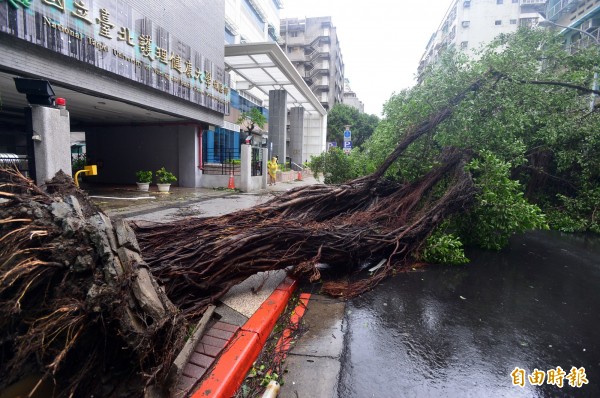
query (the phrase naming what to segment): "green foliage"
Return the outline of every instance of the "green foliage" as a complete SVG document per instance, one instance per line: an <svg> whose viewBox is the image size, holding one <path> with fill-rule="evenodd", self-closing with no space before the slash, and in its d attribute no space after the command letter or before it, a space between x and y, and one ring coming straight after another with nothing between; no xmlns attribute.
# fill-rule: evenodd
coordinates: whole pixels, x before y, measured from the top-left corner
<svg viewBox="0 0 600 398"><path fill-rule="evenodd" d="M500 35L490 44L478 50L476 58L471 59L451 49L442 54L438 61L427 68L420 83L414 87L394 94L384 105L384 118L361 148L352 152L349 161L356 176L372 172L385 159L411 127L447 106L449 100L491 69L502 76L469 95L453 109L453 114L430 134L425 135L412 144L386 173L386 177L402 182L414 181L432 168L444 147L452 146L469 150L475 157L469 168L480 191L475 205L469 214L452 220L449 237L432 236L429 246L443 247L449 252L455 251L455 238L464 243L497 249L504 245L511 234L533 228L547 228L542 211L548 214L547 220L550 227L568 231L600 231L598 212L600 200L600 111L589 112L589 94L559 85L533 84L529 82L561 82L591 88L595 71L599 70L600 50L596 45L572 54L565 50L562 36L540 29L522 29L513 34Z"/></svg>
<svg viewBox="0 0 600 398"><path fill-rule="evenodd" d="M429 236L425 243L425 247L421 254L421 260L429 263L455 265L463 264L469 262L469 260L465 255L462 243L459 238L452 234L445 234L440 227L433 234Z"/></svg>
<svg viewBox="0 0 600 398"><path fill-rule="evenodd" d="M277 373L266 370L265 364L261 364L259 365L255 363L252 367L246 378L251 378L260 377L260 386L265 387L272 381L281 382L280 377Z"/></svg>
<svg viewBox="0 0 600 398"><path fill-rule="evenodd" d="M318 156L312 157L309 163L309 167L313 172L316 178L322 172L325 184L338 184L346 182L356 177L357 175L352 159L340 149L335 147L327 152L325 152Z"/></svg>
<svg viewBox="0 0 600 398"><path fill-rule="evenodd" d="M162 168L156 171L157 183L164 184L169 184L177 181L177 179L175 175L165 169L165 167L162 167Z"/></svg>
<svg viewBox="0 0 600 398"><path fill-rule="evenodd" d="M461 234L467 242L476 244L484 248L498 250L508 243L508 239L512 234L532 229L547 229L546 219L538 206L527 202L523 194L520 182L509 179L510 164L499 159L489 151L483 151L480 159L473 159L467 167L473 175L475 185L479 190L474 208L459 221Z"/></svg>
<svg viewBox="0 0 600 398"><path fill-rule="evenodd" d="M548 213L549 223L552 228L566 232L578 232L591 231L596 233L600 233L600 187L596 186L593 188L589 188L580 192L578 197L570 197L563 195L557 195L561 205L558 209L553 209Z"/></svg>
<svg viewBox="0 0 600 398"><path fill-rule="evenodd" d="M237 124L246 126L246 131L251 134L256 126L262 129L267 122L266 118L263 114L260 109L256 108L252 108L249 112L243 112L237 120Z"/></svg>
<svg viewBox="0 0 600 398"><path fill-rule="evenodd" d="M345 130L345 126L349 125L352 132L352 139L353 147L359 147L370 137L380 121L378 117L374 115L370 115L361 112L355 108L344 104L337 104L332 107L327 116L327 141L331 142L333 141L337 142L338 146L342 148L343 142L343 133Z"/></svg>
<svg viewBox="0 0 600 398"><path fill-rule="evenodd" d="M86 154L79 154L75 157L71 157L72 165L72 175L75 175L76 172L83 169L87 164L87 159Z"/></svg>
<svg viewBox="0 0 600 398"><path fill-rule="evenodd" d="M152 171L147 171L141 170L136 172L136 182L143 183L150 183L152 180L153 175Z"/></svg>

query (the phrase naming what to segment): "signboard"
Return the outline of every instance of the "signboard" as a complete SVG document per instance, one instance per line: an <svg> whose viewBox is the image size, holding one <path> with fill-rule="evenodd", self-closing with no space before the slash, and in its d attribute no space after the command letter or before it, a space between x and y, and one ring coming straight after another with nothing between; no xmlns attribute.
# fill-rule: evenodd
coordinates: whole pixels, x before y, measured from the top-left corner
<svg viewBox="0 0 600 398"><path fill-rule="evenodd" d="M334 147L337 147L337 142L333 141L335 142L327 142L327 150L329 150Z"/></svg>
<svg viewBox="0 0 600 398"><path fill-rule="evenodd" d="M351 141L344 141L344 149L350 149L352 148L352 144Z"/></svg>
<svg viewBox="0 0 600 398"><path fill-rule="evenodd" d="M122 0L0 0L0 31L66 56L197 104L221 113L228 113L230 99L229 78L225 71L194 49L189 43L185 43Z"/></svg>
<svg viewBox="0 0 600 398"><path fill-rule="evenodd" d="M351 139L351 131L349 130L345 130L344 133L344 141L350 141Z"/></svg>
<svg viewBox="0 0 600 398"><path fill-rule="evenodd" d="M345 154L350 154L351 150L351 148L344 148L343 151Z"/></svg>

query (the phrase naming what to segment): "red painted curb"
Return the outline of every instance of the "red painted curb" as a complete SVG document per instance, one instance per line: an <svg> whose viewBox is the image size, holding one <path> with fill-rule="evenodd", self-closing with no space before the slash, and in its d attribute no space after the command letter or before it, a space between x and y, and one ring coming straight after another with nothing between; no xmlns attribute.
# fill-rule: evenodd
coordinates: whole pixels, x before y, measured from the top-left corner
<svg viewBox="0 0 600 398"><path fill-rule="evenodd" d="M246 375L262 349L265 342L286 305L297 286L297 282L287 277L261 306L232 339L232 343L225 348L224 352L215 364L209 376L203 381L198 389L192 394L191 398L201 398L205 397L218 398L229 398L234 395L241 385Z"/></svg>

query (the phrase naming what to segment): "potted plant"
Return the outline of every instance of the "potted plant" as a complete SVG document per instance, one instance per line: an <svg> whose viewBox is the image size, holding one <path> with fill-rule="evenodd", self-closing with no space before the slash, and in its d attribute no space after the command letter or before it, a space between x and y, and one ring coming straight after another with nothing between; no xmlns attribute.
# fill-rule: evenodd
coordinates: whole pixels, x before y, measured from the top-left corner
<svg viewBox="0 0 600 398"><path fill-rule="evenodd" d="M136 172L136 183L138 187L138 190L143 191L147 191L149 190L149 186L152 180L153 173L150 171L141 170Z"/></svg>
<svg viewBox="0 0 600 398"><path fill-rule="evenodd" d="M170 188L170 184L178 180L175 175L165 169L165 167L162 168L156 171L157 183L159 193L160 192L168 192Z"/></svg>

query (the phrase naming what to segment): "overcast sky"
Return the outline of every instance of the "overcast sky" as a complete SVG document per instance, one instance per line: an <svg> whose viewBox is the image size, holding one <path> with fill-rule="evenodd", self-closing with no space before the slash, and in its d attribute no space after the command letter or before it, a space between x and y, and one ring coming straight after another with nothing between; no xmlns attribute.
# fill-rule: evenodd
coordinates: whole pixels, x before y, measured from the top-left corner
<svg viewBox="0 0 600 398"><path fill-rule="evenodd" d="M345 66L345 77L349 79L351 87L365 106L365 113L380 115L383 104L393 93L414 85L418 63L429 39L439 24L452 0L427 0L423 1L399 0L283 0L284 7L281 11L280 18L331 16L333 24L336 28Z"/></svg>

